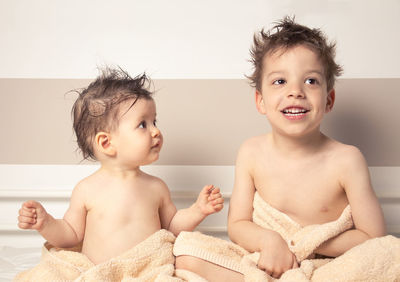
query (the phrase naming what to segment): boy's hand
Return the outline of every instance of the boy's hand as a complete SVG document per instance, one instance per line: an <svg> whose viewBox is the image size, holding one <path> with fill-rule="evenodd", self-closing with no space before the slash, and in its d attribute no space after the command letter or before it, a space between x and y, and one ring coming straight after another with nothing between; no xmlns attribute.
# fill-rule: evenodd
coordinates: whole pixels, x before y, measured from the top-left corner
<svg viewBox="0 0 400 282"><path fill-rule="evenodd" d="M48 216L47 212L39 202L33 201L32 200L23 203L21 208L19 211L18 222L18 226L22 229L34 229L40 231L44 226L44 224Z"/></svg>
<svg viewBox="0 0 400 282"><path fill-rule="evenodd" d="M269 237L267 241L263 245L260 252L260 257L258 263L258 268L264 271L269 275L275 278L279 278L285 272L293 268L298 268L298 264L295 256L289 249L286 242L283 239L277 232L273 237Z"/></svg>
<svg viewBox="0 0 400 282"><path fill-rule="evenodd" d="M204 187L203 188L200 193L195 204L203 215L207 216L213 213L215 213L219 211L223 208L224 199L223 199L219 188L217 188L212 185L208 185Z"/></svg>

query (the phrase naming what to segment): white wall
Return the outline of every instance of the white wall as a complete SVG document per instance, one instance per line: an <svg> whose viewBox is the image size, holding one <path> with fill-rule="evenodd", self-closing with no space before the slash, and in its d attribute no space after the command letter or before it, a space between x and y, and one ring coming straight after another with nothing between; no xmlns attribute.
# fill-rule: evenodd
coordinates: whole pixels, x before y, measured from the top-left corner
<svg viewBox="0 0 400 282"><path fill-rule="evenodd" d="M85 176L95 171L98 167L91 165L0 165L0 173L1 177L0 186L0 246L31 247L39 246L44 240L37 232L18 229L17 224L17 214L22 202L28 199L38 199L54 217L61 218L68 207L70 194L76 183ZM234 177L234 166L146 166L144 170L163 179L169 187L173 201L178 209L190 206L197 197L199 189L209 182L220 188L225 201L223 210L206 218L197 229L207 234L227 239L227 218ZM385 217L388 234L400 236L400 191L397 186L400 181L400 167L370 167L372 183L381 204Z"/></svg>
<svg viewBox="0 0 400 282"><path fill-rule="evenodd" d="M321 27L330 38L338 42L338 59L345 67L345 78L400 78L400 56L396 55L400 47L400 39L398 31L400 24L400 1L396 0L311 0L307 1L285 0L281 1L267 0L240 1L236 0L212 0L194 1L182 0L110 1L102 0L96 1L12 0L0 0L0 33L1 37L0 58L0 78L90 78L97 75L96 66L107 64L119 64L133 75L145 70L154 78L241 78L250 71L249 50L253 33L263 27L271 28L271 23L287 15L296 15L298 22L314 27Z"/></svg>

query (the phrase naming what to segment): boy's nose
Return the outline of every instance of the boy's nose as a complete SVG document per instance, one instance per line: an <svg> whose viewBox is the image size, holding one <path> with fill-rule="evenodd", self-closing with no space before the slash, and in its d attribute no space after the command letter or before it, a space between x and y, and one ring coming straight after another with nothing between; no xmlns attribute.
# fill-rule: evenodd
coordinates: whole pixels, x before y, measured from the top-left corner
<svg viewBox="0 0 400 282"><path fill-rule="evenodd" d="M295 98L300 99L305 97L305 94L302 88L302 87L295 85L297 86L294 86L289 90L288 97L292 97Z"/></svg>

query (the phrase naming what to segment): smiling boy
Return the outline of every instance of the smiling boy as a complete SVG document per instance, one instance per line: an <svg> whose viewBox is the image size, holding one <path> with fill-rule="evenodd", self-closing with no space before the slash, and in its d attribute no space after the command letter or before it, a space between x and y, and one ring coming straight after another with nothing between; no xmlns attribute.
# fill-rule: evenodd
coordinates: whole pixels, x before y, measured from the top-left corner
<svg viewBox="0 0 400 282"><path fill-rule="evenodd" d="M342 68L334 62L335 44L329 44L320 30L306 27L295 23L293 19L285 18L270 31L262 31L254 37L254 44L251 51L254 71L250 78L255 90L255 101L258 112L267 118L271 126L271 132L248 139L239 149L235 169L235 182L229 208L228 235L235 244L219 242L215 245L227 245L224 250L216 251L198 244L197 248L189 248L189 242L207 242L211 245L212 239L184 233L178 237L174 250L177 268L188 269L212 281L255 281L247 277L242 258L249 252L258 254L254 265L263 273L265 281L279 277L287 271L298 268L303 261L317 257L330 258L336 257L372 238L380 237L386 234L383 214L371 185L367 164L361 152L354 146L343 144L328 137L319 130L324 116L332 110L335 100L334 83ZM329 234L323 234L329 227L336 231ZM302 244L307 247L307 251L301 250ZM246 271L250 276L257 271ZM326 236L322 239L314 234ZM230 255L233 260L226 260Z"/></svg>

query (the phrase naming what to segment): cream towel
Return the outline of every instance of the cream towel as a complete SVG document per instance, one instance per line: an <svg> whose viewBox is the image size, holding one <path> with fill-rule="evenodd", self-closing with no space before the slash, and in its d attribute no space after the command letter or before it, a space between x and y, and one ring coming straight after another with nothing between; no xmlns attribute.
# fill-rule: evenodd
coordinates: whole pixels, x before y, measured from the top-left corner
<svg viewBox="0 0 400 282"><path fill-rule="evenodd" d="M158 281L162 282L167 281L183 281L174 276L174 257L172 253L173 244L175 240L175 236L167 230L160 230L123 254L106 262L96 265L91 262L86 256L76 250L66 249L57 249L46 243L42 250L42 257L40 263L32 269L22 272L15 277L15 281Z"/></svg>
<svg viewBox="0 0 400 282"><path fill-rule="evenodd" d="M274 230L280 234L286 241L290 249L295 255L300 264L299 268L286 271L278 281L400 281L400 239L390 236L369 240L360 245L353 248L338 258L333 259L311 259L314 250L324 242L353 227L350 205L346 207L338 219L325 224L302 227L288 216L269 205L255 192L253 207L253 221L262 227ZM188 255L200 258L243 274L246 281L272 281L276 280L257 268L257 262L259 258L259 253L250 253L236 244L196 232L182 232L176 240L173 251L175 256Z"/></svg>
<svg viewBox="0 0 400 282"><path fill-rule="evenodd" d="M320 225L311 225L303 227L291 219L290 217L274 208L264 201L258 193L257 191L254 196L253 207L253 222L264 228L273 230L279 233L285 240L288 244L289 248L296 256L298 262L300 262L311 255L315 249L327 240L353 227L353 223L351 215L351 210L349 205L344 209L341 215L337 220Z"/></svg>

